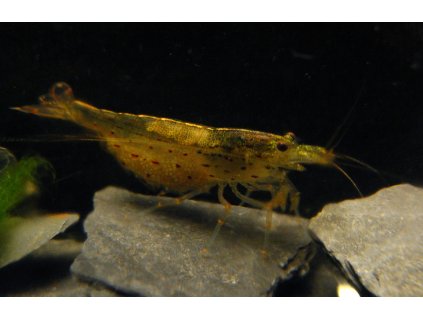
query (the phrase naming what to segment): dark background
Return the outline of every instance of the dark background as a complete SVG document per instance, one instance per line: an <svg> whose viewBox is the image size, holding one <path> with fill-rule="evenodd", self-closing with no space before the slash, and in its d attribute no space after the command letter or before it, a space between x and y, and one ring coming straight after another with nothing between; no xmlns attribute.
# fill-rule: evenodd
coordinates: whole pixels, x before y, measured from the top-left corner
<svg viewBox="0 0 423 318"><path fill-rule="evenodd" d="M18 156L39 154L49 159L56 170L56 182L45 184L40 206L50 210L73 210L88 212L92 207L92 194L110 183L145 193L149 192L136 179L121 169L98 144L86 142L12 142L10 138L52 134L67 134L79 132L69 123L34 117L11 111L8 107L34 103L55 81L67 81L73 88L76 96L94 105L116 111L147 114L172 118L214 126L247 128L275 133L294 132L305 143L325 145L353 108L352 115L346 121L346 133L336 150L364 161L380 171L380 176L367 170L345 167L365 195L388 185L402 182L423 183L423 149L422 145L423 97L423 26L419 24L387 24L379 23L357 24L312 23L220 24L115 24L73 24L52 23L48 24L0 24L0 31L0 127L1 145L8 148ZM302 193L303 213L310 215L327 202L357 197L357 193L347 179L335 170L311 167L304 173L292 173L292 179Z"/></svg>

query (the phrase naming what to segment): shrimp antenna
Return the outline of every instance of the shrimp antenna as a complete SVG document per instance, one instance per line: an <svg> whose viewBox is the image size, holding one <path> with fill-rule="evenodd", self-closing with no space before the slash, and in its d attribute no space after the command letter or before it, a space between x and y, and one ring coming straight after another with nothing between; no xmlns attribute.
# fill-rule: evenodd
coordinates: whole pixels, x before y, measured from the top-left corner
<svg viewBox="0 0 423 318"><path fill-rule="evenodd" d="M343 170L340 166L335 163L332 163L332 165L348 179L357 191L359 193L360 197L363 197L363 195L361 191L359 189L357 185L351 177L347 174L345 170Z"/></svg>
<svg viewBox="0 0 423 318"><path fill-rule="evenodd" d="M345 159L347 160L355 163L362 167L363 167L377 174L380 174L380 172L376 169L368 164L362 161L350 156L341 154L336 154L336 157L341 159Z"/></svg>
<svg viewBox="0 0 423 318"><path fill-rule="evenodd" d="M61 135L50 134L46 135L39 135L28 137L0 137L0 142L14 143L18 143L22 142L23 143L27 142L36 143L61 142L72 141L101 141L102 139L94 136L74 135Z"/></svg>
<svg viewBox="0 0 423 318"><path fill-rule="evenodd" d="M87 142L116 141L123 142L128 141L125 139L119 137L111 138L107 138L99 136L85 134L75 135L66 135L48 134L46 135L39 135L28 137L0 137L0 142L17 143L22 142L41 143L70 142L74 142L78 141ZM136 140L131 140L132 143L136 143Z"/></svg>
<svg viewBox="0 0 423 318"><path fill-rule="evenodd" d="M343 121L341 123L337 128L332 136L329 140L326 146L326 149L335 149L339 144L342 140L346 134L348 130L351 125L352 121L350 120L354 111L355 110L362 95L364 90L366 81L364 79L363 81L358 94L352 106L349 110Z"/></svg>

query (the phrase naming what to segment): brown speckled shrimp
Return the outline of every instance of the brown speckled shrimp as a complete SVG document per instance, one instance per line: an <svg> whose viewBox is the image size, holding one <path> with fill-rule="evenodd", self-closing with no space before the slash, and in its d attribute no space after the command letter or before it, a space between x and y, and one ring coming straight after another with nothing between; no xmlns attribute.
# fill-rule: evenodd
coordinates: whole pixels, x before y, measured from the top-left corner
<svg viewBox="0 0 423 318"><path fill-rule="evenodd" d="M18 107L13 109L39 116L71 121L95 134L99 140L103 141L108 151L117 159L120 164L150 186L180 195L179 201L207 192L217 186L219 202L225 207L226 217L218 220L208 246L214 241L231 210L231 205L224 197L224 188L229 188L242 202L266 211L265 238L265 247L268 240L268 234L272 226L272 210L279 208L283 210L297 211L300 197L298 192L287 177L288 172L292 170L300 171L304 170L303 164L312 164L335 166L334 162L335 156L333 152L322 147L298 144L293 133L280 135L244 129L216 128L169 119L150 116L119 113L97 108L74 98L71 87L63 82L54 84L49 93L41 97L38 105ZM272 198L266 203L249 197L253 191L268 191ZM248 190L243 194L239 186Z"/></svg>

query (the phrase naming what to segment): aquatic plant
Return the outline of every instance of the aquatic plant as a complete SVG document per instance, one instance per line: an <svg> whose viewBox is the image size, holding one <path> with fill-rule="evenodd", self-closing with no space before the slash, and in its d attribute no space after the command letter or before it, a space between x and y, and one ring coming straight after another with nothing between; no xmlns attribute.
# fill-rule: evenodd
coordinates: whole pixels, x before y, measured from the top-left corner
<svg viewBox="0 0 423 318"><path fill-rule="evenodd" d="M14 208L26 198L31 195L37 192L37 181L38 173L40 170L53 171L48 161L41 157L35 156L25 157L18 161L15 158L7 149L0 147L0 221L7 217L10 211Z"/></svg>

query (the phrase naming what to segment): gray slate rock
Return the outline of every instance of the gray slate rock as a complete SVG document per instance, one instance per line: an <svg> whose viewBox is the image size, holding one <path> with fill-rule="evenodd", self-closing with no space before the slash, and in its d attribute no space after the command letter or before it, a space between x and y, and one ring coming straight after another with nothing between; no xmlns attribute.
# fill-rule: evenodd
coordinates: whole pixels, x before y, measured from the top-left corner
<svg viewBox="0 0 423 318"><path fill-rule="evenodd" d="M70 226L78 221L80 215L73 213L63 213L61 214L53 214L41 215L30 217L9 217L3 220L0 227L0 268L17 261L39 248L46 243L56 235L65 231Z"/></svg>
<svg viewBox="0 0 423 318"><path fill-rule="evenodd" d="M71 275L69 268L74 259L80 252L82 247L82 243L73 239L52 239L41 247L29 255L16 266L7 268L5 273L0 271L0 280L2 284L0 288L0 295L16 297L66 297L75 296L79 297L83 296L102 297L119 296L119 294L101 284L84 282Z"/></svg>
<svg viewBox="0 0 423 318"><path fill-rule="evenodd" d="M101 282L123 292L148 296L250 296L265 295L276 278L281 275L279 264L285 262L294 255L299 247L308 244L311 240L307 232L308 221L301 218L278 214L274 214L274 225L269 246L269 255L266 259L260 252L264 235L262 230L265 219L263 211L242 207L234 207L231 217L222 229L215 243L207 255L199 253L209 239L218 216L223 215L224 210L221 205L196 201L187 201L178 206L155 209L158 201L165 203L175 202L168 198L141 195L117 188L109 187L95 194L95 209L87 218L84 224L88 237L80 254L71 267L72 272L85 279Z"/></svg>
<svg viewBox="0 0 423 318"><path fill-rule="evenodd" d="M423 189L406 184L402 184L383 189L370 197L353 200L347 200L339 203L326 205L320 213L312 219L309 225L312 235L322 242L329 253L338 260L352 281L358 281L372 293L379 296L423 296Z"/></svg>
<svg viewBox="0 0 423 318"><path fill-rule="evenodd" d="M110 289L101 284L91 283L86 282L80 280L73 276L69 275L64 277L39 288L29 290L21 292L12 293L7 296L16 297L120 297L121 295Z"/></svg>
<svg viewBox="0 0 423 318"><path fill-rule="evenodd" d="M328 297L343 296L339 294L339 288L355 289L348 281L344 274L331 257L320 246L313 242L313 243L300 249L295 257L284 268L292 278L281 282L275 292L275 296L308 297ZM291 272L292 265L297 265L295 271ZM297 264L299 261L301 265Z"/></svg>

